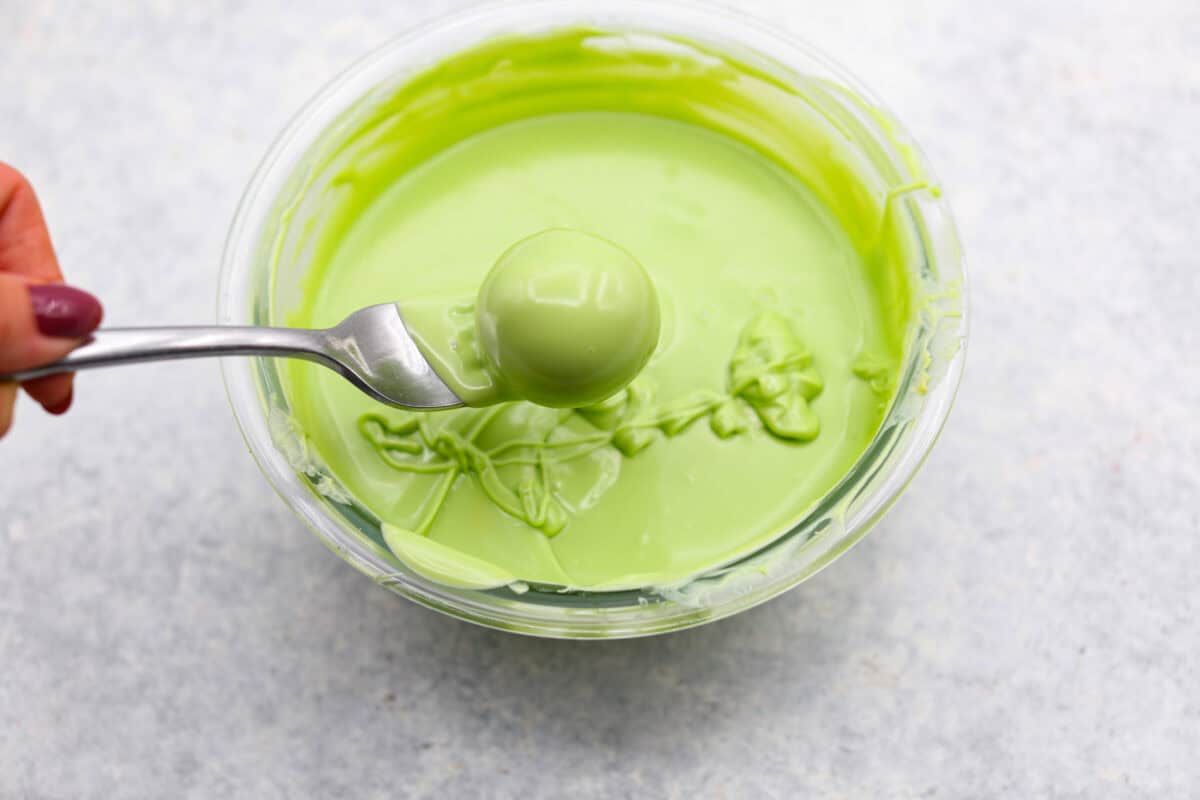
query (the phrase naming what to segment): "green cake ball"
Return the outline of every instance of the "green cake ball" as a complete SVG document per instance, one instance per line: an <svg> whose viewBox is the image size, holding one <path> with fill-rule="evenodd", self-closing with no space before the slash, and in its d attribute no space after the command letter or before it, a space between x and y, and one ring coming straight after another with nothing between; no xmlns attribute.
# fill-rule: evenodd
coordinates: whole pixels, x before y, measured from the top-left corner
<svg viewBox="0 0 1200 800"><path fill-rule="evenodd" d="M628 252L603 238L572 230L552 228L519 241L500 257L481 285L476 305L476 322L480 345L491 369L515 395L540 405L554 407L580 407L599 402L625 387L642 370L658 343L660 328L659 306L655 288L645 270Z"/></svg>

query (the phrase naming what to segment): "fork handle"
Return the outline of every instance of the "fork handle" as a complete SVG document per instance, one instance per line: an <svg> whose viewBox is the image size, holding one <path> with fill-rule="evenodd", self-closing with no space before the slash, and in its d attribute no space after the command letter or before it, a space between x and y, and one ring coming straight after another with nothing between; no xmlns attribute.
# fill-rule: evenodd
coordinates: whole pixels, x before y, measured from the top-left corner
<svg viewBox="0 0 1200 800"><path fill-rule="evenodd" d="M322 332L302 329L243 326L188 326L182 327L126 328L99 329L85 343L60 360L42 366L7 374L0 374L0 382L12 381L21 382L49 375L93 368L152 361L207 357L256 355L296 357L326 363L331 359L323 352Z"/></svg>

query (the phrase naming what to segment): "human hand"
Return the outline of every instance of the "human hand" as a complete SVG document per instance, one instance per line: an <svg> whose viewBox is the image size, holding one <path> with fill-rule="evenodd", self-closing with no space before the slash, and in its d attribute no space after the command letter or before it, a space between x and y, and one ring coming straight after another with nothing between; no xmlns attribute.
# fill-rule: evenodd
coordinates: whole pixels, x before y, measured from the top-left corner
<svg viewBox="0 0 1200 800"><path fill-rule="evenodd" d="M98 300L83 291L62 285L62 276L38 202L31 185L17 170L0 161L0 374L15 372L57 360L82 343L101 321L102 310ZM72 402L73 374L61 374L25 382L21 387L51 414L64 414ZM11 382L0 382L0 438L10 427L18 386Z"/></svg>

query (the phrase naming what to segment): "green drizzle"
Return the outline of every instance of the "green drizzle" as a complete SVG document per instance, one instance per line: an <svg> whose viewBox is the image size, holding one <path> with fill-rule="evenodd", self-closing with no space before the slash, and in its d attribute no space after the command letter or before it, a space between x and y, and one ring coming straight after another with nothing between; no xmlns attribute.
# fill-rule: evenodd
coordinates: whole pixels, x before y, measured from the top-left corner
<svg viewBox="0 0 1200 800"><path fill-rule="evenodd" d="M589 407L558 412L556 420L537 438L510 439L485 448L479 440L513 406L495 406L461 418L466 424L437 427L434 416L424 413L363 414L358 421L358 429L387 465L401 472L442 475L422 505L424 513L411 531L426 537L458 476L467 474L495 507L552 537L566 526L569 514L565 505L553 490L565 465L609 446L630 458L652 444L658 436L676 437L705 417L713 433L724 439L749 431L747 408L754 410L767 432L782 440L811 441L819 434L819 420L808 404L824 387L811 355L785 318L770 311L757 314L743 329L728 370L725 392L699 390L665 405L655 405L653 383L641 377L605 401ZM581 432L567 423L581 417L592 430Z"/></svg>

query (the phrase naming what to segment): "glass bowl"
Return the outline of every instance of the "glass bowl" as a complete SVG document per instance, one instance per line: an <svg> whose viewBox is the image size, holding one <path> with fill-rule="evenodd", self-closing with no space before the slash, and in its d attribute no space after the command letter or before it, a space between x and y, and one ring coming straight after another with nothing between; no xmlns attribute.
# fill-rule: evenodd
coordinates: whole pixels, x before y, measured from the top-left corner
<svg viewBox="0 0 1200 800"><path fill-rule="evenodd" d="M860 540L894 503L929 453L949 413L964 363L966 288L960 247L949 209L920 150L890 114L853 77L811 47L764 24L725 10L672 2L570 2L537 0L479 7L427 23L395 39L358 62L316 95L286 128L257 169L236 212L225 249L219 287L218 322L225 324L279 324L279 309L294 300L301 263L282 273L271 267L281 203L293 203L306 192L304 161L311 148L360 103L453 53L506 33L531 33L581 25L651 36L681 36L772 72L779 79L820 82L828 112L852 121L853 143L862 156L895 190L893 219L909 243L910 282L920 299L895 397L876 436L849 472L799 523L756 552L676 587L613 592L555 591L517 585L487 590L453 588L430 580L402 564L383 546L378 520L321 474L289 427L290 415L277 366L270 358L224 362L223 371L233 411L254 459L285 502L334 552L382 586L426 606L472 622L519 633L564 638L615 638L654 634L694 626L748 609L808 579Z"/></svg>

